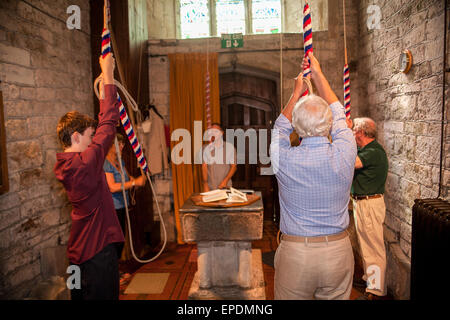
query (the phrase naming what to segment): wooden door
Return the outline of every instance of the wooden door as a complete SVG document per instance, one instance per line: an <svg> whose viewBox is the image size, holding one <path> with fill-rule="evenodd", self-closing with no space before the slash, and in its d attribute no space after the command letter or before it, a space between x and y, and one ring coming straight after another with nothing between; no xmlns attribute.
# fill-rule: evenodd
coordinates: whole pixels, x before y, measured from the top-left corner
<svg viewBox="0 0 450 320"><path fill-rule="evenodd" d="M267 160L259 156L260 153L268 157L270 144L270 134L276 114L277 89L276 83L270 80L233 72L220 75L221 123L224 129L241 129L250 136L254 134L257 142L255 147L255 139L245 138L245 147L244 154L238 148L238 138L234 137L233 141L227 141L233 143L238 153L238 160L237 171L232 179L233 187L241 189L251 189L262 192L264 207L264 220L278 220L279 210L277 210L278 195L275 176L265 174L266 169L270 167L270 163L262 163L261 160ZM266 150L260 150L260 139L266 139ZM246 160L244 164L239 164L239 157ZM256 161L256 163L250 163L251 158ZM253 154L256 149L257 155Z"/></svg>

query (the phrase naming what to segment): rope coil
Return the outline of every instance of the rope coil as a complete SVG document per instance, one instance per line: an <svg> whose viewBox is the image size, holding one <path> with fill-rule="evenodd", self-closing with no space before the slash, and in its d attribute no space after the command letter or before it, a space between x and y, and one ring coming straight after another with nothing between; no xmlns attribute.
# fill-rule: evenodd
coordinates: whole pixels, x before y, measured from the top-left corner
<svg viewBox="0 0 450 320"><path fill-rule="evenodd" d="M308 89L304 92L308 92L309 95L312 95L313 93L313 87L310 79L305 77L303 78L303 82L307 85Z"/></svg>

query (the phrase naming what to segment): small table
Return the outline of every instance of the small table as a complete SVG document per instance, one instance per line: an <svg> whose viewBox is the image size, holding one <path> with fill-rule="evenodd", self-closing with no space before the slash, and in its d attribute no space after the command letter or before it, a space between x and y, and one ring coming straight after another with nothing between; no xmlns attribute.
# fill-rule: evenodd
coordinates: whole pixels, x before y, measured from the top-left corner
<svg viewBox="0 0 450 320"><path fill-rule="evenodd" d="M198 255L197 262L198 268L189 292L189 299L265 299L264 281L262 267L261 250L252 250L250 241L261 239L263 234L263 214L264 210L261 193L255 192L261 198L253 203L245 206L222 208L199 206L195 205L190 197L180 210L180 217L184 242L197 242Z"/></svg>

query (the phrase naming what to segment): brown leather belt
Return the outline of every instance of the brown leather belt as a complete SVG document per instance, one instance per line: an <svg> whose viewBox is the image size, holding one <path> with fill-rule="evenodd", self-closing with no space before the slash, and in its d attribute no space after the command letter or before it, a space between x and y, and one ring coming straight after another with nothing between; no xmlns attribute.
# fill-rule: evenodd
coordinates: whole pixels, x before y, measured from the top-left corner
<svg viewBox="0 0 450 320"><path fill-rule="evenodd" d="M348 236L347 230L346 230L336 234L326 236L322 236L308 237L298 236L283 234L281 235L281 239L285 241L296 242L314 243L335 241L343 239Z"/></svg>
<svg viewBox="0 0 450 320"><path fill-rule="evenodd" d="M376 194L374 195L351 195L351 198L355 200L366 200L371 199L380 198L384 195L382 194Z"/></svg>

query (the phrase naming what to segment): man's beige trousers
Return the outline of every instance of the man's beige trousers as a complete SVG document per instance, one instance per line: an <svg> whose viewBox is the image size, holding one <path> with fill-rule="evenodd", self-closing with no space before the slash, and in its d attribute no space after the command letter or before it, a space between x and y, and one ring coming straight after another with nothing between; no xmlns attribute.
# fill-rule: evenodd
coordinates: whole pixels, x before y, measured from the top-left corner
<svg viewBox="0 0 450 320"><path fill-rule="evenodd" d="M353 207L355 226L361 254L363 262L364 274L363 278L368 285L365 291L379 296L386 296L386 284L385 280L386 266L386 254L383 233L383 225L385 217L385 206L384 197L372 199L353 200Z"/></svg>
<svg viewBox="0 0 450 320"><path fill-rule="evenodd" d="M345 300L349 299L351 293L354 267L354 258L351 244L348 235L344 239L333 241L317 243L313 243L293 242L282 240L276 251L274 264L275 268L275 279L274 294L276 300Z"/></svg>

